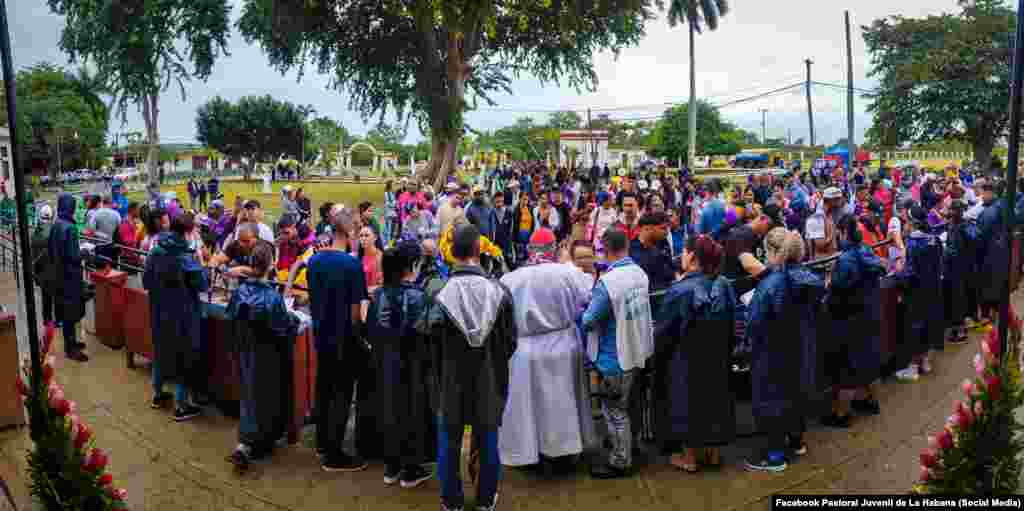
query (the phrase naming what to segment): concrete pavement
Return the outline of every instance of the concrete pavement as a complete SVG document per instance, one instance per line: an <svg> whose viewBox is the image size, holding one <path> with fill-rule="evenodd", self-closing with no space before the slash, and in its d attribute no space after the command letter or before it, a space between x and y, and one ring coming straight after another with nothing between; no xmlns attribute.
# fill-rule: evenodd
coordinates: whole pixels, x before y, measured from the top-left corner
<svg viewBox="0 0 1024 511"><path fill-rule="evenodd" d="M173 423L169 412L150 410L149 369L125 369L123 354L86 337L92 360L84 365L59 359L57 376L70 398L78 403L80 416L95 430L98 445L110 453L110 469L118 485L127 489L132 510L316 510L320 509L377 510L438 509L438 481L434 480L412 491L383 485L381 464L371 465L367 471L353 474L326 474L319 470L308 429L302 443L278 450L269 461L256 463L248 474L237 476L225 458L236 443L237 421L214 412L187 423ZM571 477L548 481L514 469L504 469L500 508L530 510L675 509L680 508L718 510L767 509L771 493L888 493L909 491L918 472L917 455L926 444L926 435L941 428L959 391L958 383L973 373L971 362L978 344L949 347L937 357L935 374L912 384L887 382L880 386L881 416L858 418L850 430L829 430L812 423L806 438L810 452L781 474L747 473L740 464L760 439L745 439L723 452L723 469L691 475L679 472L662 463L643 466L636 477L606 482L590 479L583 470ZM30 447L26 429L0 433L0 476L9 481L23 509L27 501L24 458ZM14 304L13 277L0 276L0 303ZM975 342L981 333L971 333ZM475 492L467 487L468 498Z"/></svg>

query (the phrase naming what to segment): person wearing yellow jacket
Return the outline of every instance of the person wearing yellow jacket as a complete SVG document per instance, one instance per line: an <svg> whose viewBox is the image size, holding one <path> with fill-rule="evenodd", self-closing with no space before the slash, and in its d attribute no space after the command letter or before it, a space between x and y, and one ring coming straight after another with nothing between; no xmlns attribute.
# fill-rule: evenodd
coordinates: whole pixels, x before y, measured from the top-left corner
<svg viewBox="0 0 1024 511"><path fill-rule="evenodd" d="M456 262L452 254L452 239L455 227L469 222L463 214L459 214L448 226L442 234L438 244L441 254L445 263L450 267ZM499 258L503 255L501 249L487 238L481 235L480 238L480 250L482 255L487 255L495 258Z"/></svg>

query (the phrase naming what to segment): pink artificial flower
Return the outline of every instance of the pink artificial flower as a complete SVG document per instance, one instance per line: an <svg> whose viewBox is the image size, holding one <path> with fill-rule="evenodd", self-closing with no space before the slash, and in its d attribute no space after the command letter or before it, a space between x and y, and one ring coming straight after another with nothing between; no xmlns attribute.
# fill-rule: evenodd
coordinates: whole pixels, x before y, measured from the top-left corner
<svg viewBox="0 0 1024 511"><path fill-rule="evenodd" d="M30 391L28 387L19 375L16 379L16 387L19 394L23 396L28 396Z"/></svg>
<svg viewBox="0 0 1024 511"><path fill-rule="evenodd" d="M114 500L119 501L123 501L127 495L127 490L115 488L109 485L106 489L106 494Z"/></svg>
<svg viewBox="0 0 1024 511"><path fill-rule="evenodd" d="M961 388L963 392L966 397L971 397L972 393L973 385L971 379L966 379L961 383Z"/></svg>
<svg viewBox="0 0 1024 511"><path fill-rule="evenodd" d="M93 448L83 462L83 468L88 471L97 472L101 472L107 466L108 459L101 449L97 448Z"/></svg>
<svg viewBox="0 0 1024 511"><path fill-rule="evenodd" d="M974 358L974 366L977 376L983 377L985 372L986 367L985 362L981 354L976 354Z"/></svg>
<svg viewBox="0 0 1024 511"><path fill-rule="evenodd" d="M81 423L75 435L74 440L74 445L76 449L82 449L88 442L92 435L91 431L87 425L83 423Z"/></svg>
<svg viewBox="0 0 1024 511"><path fill-rule="evenodd" d="M993 330L991 335L983 342L987 344L989 352L994 356L998 356L1001 351L1001 346L998 334L996 330Z"/></svg>
<svg viewBox="0 0 1024 511"><path fill-rule="evenodd" d="M953 438L951 433L947 430L943 430L938 436L937 439L938 445L940 449L947 450L953 447Z"/></svg>
<svg viewBox="0 0 1024 511"><path fill-rule="evenodd" d="M1000 398L1001 390L1001 381L998 375L993 375L988 377L985 382L988 393L991 399L994 401L998 400Z"/></svg>
<svg viewBox="0 0 1024 511"><path fill-rule="evenodd" d="M920 458L921 466L925 468L929 468L935 466L938 460L937 454L935 450L929 448L925 450L920 454Z"/></svg>
<svg viewBox="0 0 1024 511"><path fill-rule="evenodd" d="M112 475L108 473L104 473L98 480L98 483L103 487L107 487L111 485L113 481Z"/></svg>
<svg viewBox="0 0 1024 511"><path fill-rule="evenodd" d="M51 406L58 415L62 416L66 416L72 413L72 406L71 402L66 399L62 398L54 403L51 399Z"/></svg>
<svg viewBox="0 0 1024 511"><path fill-rule="evenodd" d="M51 385L49 389L48 395L50 404L51 407L55 407L55 403L65 398L63 390L57 386Z"/></svg>
<svg viewBox="0 0 1024 511"><path fill-rule="evenodd" d="M922 482L928 482L931 478L932 474L930 469L927 467L922 465L920 468L919 480Z"/></svg>
<svg viewBox="0 0 1024 511"><path fill-rule="evenodd" d="M973 417L970 410L961 402L959 402L954 416L956 425L959 430L963 431L969 427L973 421Z"/></svg>
<svg viewBox="0 0 1024 511"><path fill-rule="evenodd" d="M928 444L932 449L936 449L939 448L938 440L937 436L933 435L928 435Z"/></svg>

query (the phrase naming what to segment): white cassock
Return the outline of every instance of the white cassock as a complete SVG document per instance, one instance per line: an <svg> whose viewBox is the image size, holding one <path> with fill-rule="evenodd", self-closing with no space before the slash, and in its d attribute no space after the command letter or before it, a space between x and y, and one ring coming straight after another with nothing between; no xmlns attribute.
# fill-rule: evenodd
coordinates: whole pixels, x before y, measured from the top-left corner
<svg viewBox="0 0 1024 511"><path fill-rule="evenodd" d="M510 364L509 396L504 412L499 438L500 459L504 466L521 466L539 463L541 454L550 458L578 454L594 445L595 439L587 379L584 368L585 351L575 320L590 300L594 279L570 264L544 263L522 268L504 276L501 281L511 292L515 306L518 345Z"/></svg>

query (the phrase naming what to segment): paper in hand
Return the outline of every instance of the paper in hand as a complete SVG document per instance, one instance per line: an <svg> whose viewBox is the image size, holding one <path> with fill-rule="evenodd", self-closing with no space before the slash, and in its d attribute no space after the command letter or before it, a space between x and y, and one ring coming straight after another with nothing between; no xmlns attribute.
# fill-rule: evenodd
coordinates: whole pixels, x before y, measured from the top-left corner
<svg viewBox="0 0 1024 511"><path fill-rule="evenodd" d="M745 306L749 306L752 300L754 293L757 290L751 290L744 294L740 296L740 300Z"/></svg>

